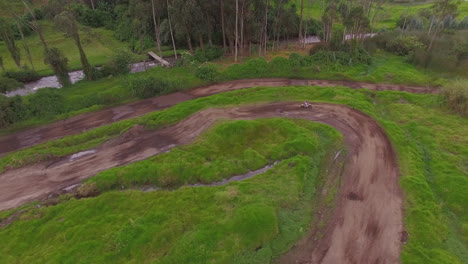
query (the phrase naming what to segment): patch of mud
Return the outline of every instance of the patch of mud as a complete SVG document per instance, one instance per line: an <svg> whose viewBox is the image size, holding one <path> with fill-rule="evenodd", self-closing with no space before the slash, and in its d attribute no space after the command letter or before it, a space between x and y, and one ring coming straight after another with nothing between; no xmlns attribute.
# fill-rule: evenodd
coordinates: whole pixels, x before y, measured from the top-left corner
<svg viewBox="0 0 468 264"><path fill-rule="evenodd" d="M0 222L0 229L4 227L9 225L19 218L25 211L23 210L19 210Z"/></svg>
<svg viewBox="0 0 468 264"><path fill-rule="evenodd" d="M134 126L125 132L120 136L120 139L125 141L134 139L136 138L145 132L145 127L142 125L136 125Z"/></svg>
<svg viewBox="0 0 468 264"><path fill-rule="evenodd" d="M82 185L80 184L74 184L69 186L68 186L62 189L65 192L71 192L75 190L80 186Z"/></svg>
<svg viewBox="0 0 468 264"><path fill-rule="evenodd" d="M362 201L363 199L360 195L356 193L351 191L351 193L350 191L347 195L347 197L349 200L358 201Z"/></svg>
<svg viewBox="0 0 468 264"><path fill-rule="evenodd" d="M80 158L86 156L96 153L96 150L86 150L88 151L84 151L77 153L76 153L70 156L69 161L70 162L76 161L75 160Z"/></svg>

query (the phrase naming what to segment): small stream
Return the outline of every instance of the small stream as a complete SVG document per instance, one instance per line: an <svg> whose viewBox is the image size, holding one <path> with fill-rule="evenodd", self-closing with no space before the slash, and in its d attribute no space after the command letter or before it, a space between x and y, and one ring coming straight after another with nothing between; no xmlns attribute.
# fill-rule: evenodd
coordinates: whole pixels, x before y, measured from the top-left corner
<svg viewBox="0 0 468 264"><path fill-rule="evenodd" d="M5 94L8 97L12 97L17 95L22 96L34 93L38 90L44 88L61 88L61 87L56 76L46 76L48 77L43 77L36 81L27 83L21 88L11 91ZM155 61L146 61L142 62L135 63L130 65L131 69L130 72L132 73L143 72L147 70L161 65ZM69 73L70 79L72 83L75 83L86 78L82 70L78 71L74 71Z"/></svg>

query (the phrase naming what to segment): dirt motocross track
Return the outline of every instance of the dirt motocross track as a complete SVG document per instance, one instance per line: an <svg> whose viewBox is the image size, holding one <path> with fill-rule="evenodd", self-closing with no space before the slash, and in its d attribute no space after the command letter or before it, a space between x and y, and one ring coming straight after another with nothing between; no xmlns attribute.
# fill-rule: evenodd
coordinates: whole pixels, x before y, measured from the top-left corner
<svg viewBox="0 0 468 264"><path fill-rule="evenodd" d="M92 153L78 158L67 157L8 171L0 175L0 209L15 207L31 199L36 199L58 189L64 188L94 175L100 171L113 167L144 159L168 150L176 145L189 143L218 119L249 119L275 117L299 118L328 124L336 128L344 135L349 152L344 171L344 181L332 221L329 225L324 237L310 254L302 254L296 263L399 263L400 235L403 231L402 216L402 196L398 182L398 172L395 152L383 129L370 117L358 111L342 105L324 104L314 104L313 109L300 109L297 103L279 103L275 104L227 109L210 109L201 111L174 125L160 130L150 131L136 127L119 137L103 144Z"/></svg>
<svg viewBox="0 0 468 264"><path fill-rule="evenodd" d="M311 250L288 257L287 263L399 263L400 250L404 231L402 193L399 186L399 175L396 157L393 147L381 126L369 116L347 106L328 104L314 104L313 109L299 109L298 103L285 102L281 103L226 109L209 109L201 111L174 125L158 130L146 130L138 125L119 137L109 141L82 156L72 155L8 171L0 175L0 210L16 207L29 201L47 197L47 195L77 183L106 169L127 164L153 156L166 151L177 145L190 143L201 133L219 119L249 119L273 117L299 118L323 123L333 126L343 134L348 148L348 154L343 174L343 181L332 220L327 226L324 235ZM4 147L8 144L11 151L30 146L48 140L79 132L83 130L139 115L194 98L229 90L240 89L255 86L281 86L306 84L317 85L314 81L276 79L239 81L199 88L185 93L177 93L95 113L86 114L42 128L34 129L0 139L0 149L5 152ZM420 87L407 87L410 92L435 93L435 90L424 90ZM399 86L382 87L374 84L373 89L405 90ZM36 131L38 136L28 140L27 135Z"/></svg>
<svg viewBox="0 0 468 264"><path fill-rule="evenodd" d="M246 80L239 80L206 86L183 92L178 92L162 96L152 98L96 112L88 113L76 116L63 121L59 121L54 123L5 136L0 136L0 157L9 152L25 148L51 140L63 137L67 135L77 134L90 129L118 121L142 115L146 113L163 109L174 105L178 103L223 92L261 86L276 87L298 85L321 86L343 86L355 89L367 89L379 91L387 90L398 91L402 91L414 93L436 93L439 91L435 88L386 84L379 84L339 81L312 80L276 79L248 79Z"/></svg>

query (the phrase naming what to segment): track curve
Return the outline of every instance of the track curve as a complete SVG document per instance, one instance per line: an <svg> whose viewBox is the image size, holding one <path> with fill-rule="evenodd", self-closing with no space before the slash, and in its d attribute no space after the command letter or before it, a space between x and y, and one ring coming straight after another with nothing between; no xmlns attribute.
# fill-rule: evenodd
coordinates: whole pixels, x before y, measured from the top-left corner
<svg viewBox="0 0 468 264"><path fill-rule="evenodd" d="M0 136L0 157L6 153L30 147L51 140L61 138L68 135L77 134L83 131L126 119L133 118L151 112L161 110L182 102L223 92L255 87L261 86L274 87L298 85L317 86L342 86L354 89L366 89L380 91L385 90L432 94L438 93L438 88L388 84L379 84L358 82L342 81L312 80L286 79L278 79L250 79L233 81L210 85L193 89L188 91L169 94L95 112L83 114L61 121L35 128L29 129L9 135L4 136Z"/></svg>
<svg viewBox="0 0 468 264"><path fill-rule="evenodd" d="M46 196L51 192L67 187L106 169L144 159L168 150L176 145L189 143L218 119L249 119L273 117L299 118L331 125L343 134L348 148L348 154L344 172L344 181L342 185L332 221L328 226L325 235L302 263L398 263L401 248L400 235L403 230L403 212L402 193L399 186L399 175L396 154L382 127L371 117L357 110L342 105L326 104L314 104L313 109L299 109L297 103L291 102L226 109L209 109L201 111L172 126L154 131L149 131L142 129L132 129L129 133L103 144L92 153L75 159L69 156L58 159L8 171L0 175L0 210L17 206L31 200Z"/></svg>

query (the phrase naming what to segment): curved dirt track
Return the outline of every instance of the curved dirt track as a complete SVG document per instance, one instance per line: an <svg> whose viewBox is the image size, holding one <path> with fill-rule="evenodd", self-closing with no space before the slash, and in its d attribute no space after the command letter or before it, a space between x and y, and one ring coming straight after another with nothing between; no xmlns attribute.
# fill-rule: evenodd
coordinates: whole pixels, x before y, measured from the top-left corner
<svg viewBox="0 0 468 264"><path fill-rule="evenodd" d="M439 91L435 88L387 84L377 84L357 82L339 81L311 80L277 79L248 79L246 80L239 80L216 84L198 88L184 92L178 92L167 95L152 98L96 112L88 113L76 116L63 121L59 121L54 123L4 136L0 136L0 157L6 153L33 146L41 143L73 134L77 134L83 131L118 121L138 116L172 106L178 103L223 92L247 88L262 86L275 87L297 85L320 86L343 86L355 89L367 89L379 91L387 90L408 92L413 93L436 93Z"/></svg>
<svg viewBox="0 0 468 264"><path fill-rule="evenodd" d="M218 119L250 119L272 117L299 118L323 123L333 126L343 134L348 148L348 154L343 176L343 181L333 217L326 230L324 236L310 252L302 254L295 259L289 258L290 263L398 263L401 244L400 235L404 230L402 219L402 195L398 181L398 169L395 152L387 136L378 123L369 116L347 106L328 104L314 104L313 109L299 109L297 103L279 103L228 109L209 109L201 111L174 125L160 130L150 131L135 127L125 134L102 145L94 153L74 159L70 156L21 168L8 171L0 175L0 210L17 206L29 200L43 197L50 193L79 182L105 169L126 164L147 158L168 150L176 145L189 143Z"/></svg>

